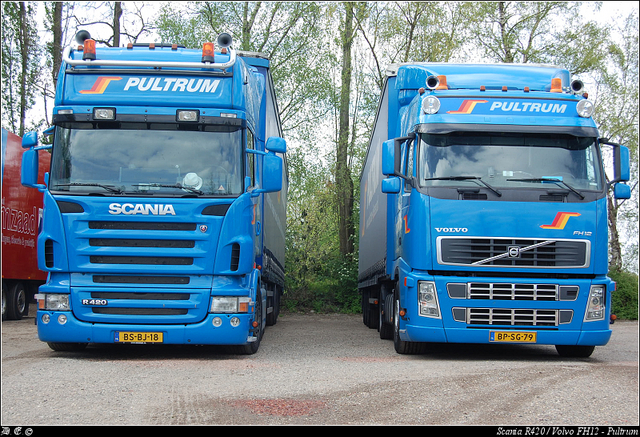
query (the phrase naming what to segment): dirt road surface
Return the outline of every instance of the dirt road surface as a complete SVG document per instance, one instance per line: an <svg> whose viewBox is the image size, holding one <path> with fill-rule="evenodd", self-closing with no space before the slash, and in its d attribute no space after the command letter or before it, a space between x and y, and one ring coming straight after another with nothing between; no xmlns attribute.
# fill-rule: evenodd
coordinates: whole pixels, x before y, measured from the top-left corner
<svg viewBox="0 0 640 437"><path fill-rule="evenodd" d="M638 322L619 321L613 325L613 337L607 346L597 348L591 358L560 358L553 346L529 345L433 345L427 353L415 356L397 355L390 340L380 340L378 332L365 327L359 315L281 314L277 324L267 329L258 353L251 356L233 356L216 347L131 345L123 346L91 345L82 352L55 352L38 340L34 320L35 309L25 320L2 322L2 426L73 425L313 425L509 425L638 426Z"/></svg>

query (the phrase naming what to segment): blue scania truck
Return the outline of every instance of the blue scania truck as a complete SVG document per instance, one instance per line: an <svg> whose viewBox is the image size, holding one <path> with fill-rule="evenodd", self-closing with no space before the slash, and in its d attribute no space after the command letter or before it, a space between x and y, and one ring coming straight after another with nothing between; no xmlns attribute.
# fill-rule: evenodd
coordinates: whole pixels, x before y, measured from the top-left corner
<svg viewBox="0 0 640 437"><path fill-rule="evenodd" d="M391 65L388 70L360 182L359 288L362 293L363 322L379 330L381 338L392 339L397 353L421 353L429 343L510 343L555 345L559 355L589 357L597 345L605 345L610 337L611 294L616 286L608 277L607 190L611 187L618 198L629 198L629 149L600 137L592 117L594 106L583 91L583 82L571 78L569 71L553 66L511 65L467 65L417 63ZM614 177L608 183L604 168L613 156Z"/></svg>
<svg viewBox="0 0 640 437"><path fill-rule="evenodd" d="M39 269L48 272L46 283L39 288L37 321L38 337L55 350L78 350L90 343L129 343L227 345L238 353L256 353L266 326L276 324L284 282L285 217L287 194L286 152L268 59L260 54L234 51L229 35L221 34L215 45L205 42L202 51L166 44L133 44L120 48L98 48L86 32L80 32L77 39L82 45L65 49L56 92L52 126L45 134L53 138L49 145L39 145L35 131L23 138L22 184L39 189L44 195L43 223L37 241ZM51 165L44 184L37 184L37 150L51 148Z"/></svg>

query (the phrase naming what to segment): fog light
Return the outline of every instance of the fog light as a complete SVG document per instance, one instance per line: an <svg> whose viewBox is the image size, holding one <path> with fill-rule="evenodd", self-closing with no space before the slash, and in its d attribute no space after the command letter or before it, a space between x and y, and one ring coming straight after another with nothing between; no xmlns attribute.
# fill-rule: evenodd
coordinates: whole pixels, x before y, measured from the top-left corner
<svg viewBox="0 0 640 437"><path fill-rule="evenodd" d="M48 324L50 321L50 315L48 314L44 314L41 319L44 324Z"/></svg>
<svg viewBox="0 0 640 437"><path fill-rule="evenodd" d="M230 320L230 323L232 327L238 327L240 324L240 319L236 317L232 317Z"/></svg>
<svg viewBox="0 0 640 437"><path fill-rule="evenodd" d="M93 114L93 118L96 120L114 120L115 118L115 109L113 108L94 108Z"/></svg>
<svg viewBox="0 0 640 437"><path fill-rule="evenodd" d="M180 122L197 122L199 119L199 111L197 110L181 110L177 111L177 121Z"/></svg>
<svg viewBox="0 0 640 437"><path fill-rule="evenodd" d="M62 314L58 316L58 323L62 325L66 324L67 320L67 319L66 315Z"/></svg>
<svg viewBox="0 0 640 437"><path fill-rule="evenodd" d="M220 327L222 323L222 319L219 317L215 317L214 319L213 317L212 323L214 327Z"/></svg>
<svg viewBox="0 0 640 437"><path fill-rule="evenodd" d="M440 107L440 102L438 98L434 96L428 96L423 100L422 105L422 109L425 114L435 114L439 111Z"/></svg>
<svg viewBox="0 0 640 437"><path fill-rule="evenodd" d="M419 313L421 316L435 318L440 318L439 306L438 303L436 287L434 282L419 281L418 290L418 295Z"/></svg>

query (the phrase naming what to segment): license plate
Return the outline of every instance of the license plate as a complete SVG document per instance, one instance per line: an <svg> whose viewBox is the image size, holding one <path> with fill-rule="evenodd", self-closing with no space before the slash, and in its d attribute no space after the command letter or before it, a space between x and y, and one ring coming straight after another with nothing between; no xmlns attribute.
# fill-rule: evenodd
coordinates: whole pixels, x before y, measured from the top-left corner
<svg viewBox="0 0 640 437"><path fill-rule="evenodd" d="M159 332L115 332L115 342L122 343L163 343L163 333Z"/></svg>
<svg viewBox="0 0 640 437"><path fill-rule="evenodd" d="M532 343L536 343L537 337L536 332L524 332L502 331L490 331L490 342L517 342Z"/></svg>

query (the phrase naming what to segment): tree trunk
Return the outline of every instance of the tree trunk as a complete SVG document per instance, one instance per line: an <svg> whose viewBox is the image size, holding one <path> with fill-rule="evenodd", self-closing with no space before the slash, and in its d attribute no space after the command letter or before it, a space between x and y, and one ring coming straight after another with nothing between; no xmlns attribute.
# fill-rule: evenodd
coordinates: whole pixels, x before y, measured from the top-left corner
<svg viewBox="0 0 640 437"><path fill-rule="evenodd" d="M610 255L609 270L621 271L623 267L622 256L622 252L617 225L617 214L618 208L613 197L612 193L609 193L607 197L608 205L608 211L607 209L609 228L609 253Z"/></svg>
<svg viewBox="0 0 640 437"><path fill-rule="evenodd" d="M121 2L115 2L114 6L113 27L113 43L112 47L120 47L120 32L121 34L120 25L120 20L123 12L122 9Z"/></svg>
<svg viewBox="0 0 640 437"><path fill-rule="evenodd" d="M29 35L29 30L27 27L27 14L25 2L20 2L19 6L20 20L20 36L21 42L20 46L21 52L21 70L20 79L22 92L20 93L19 122L19 132L18 134L21 138L24 134L27 105L27 96L25 91L27 88L27 82L29 74L29 67L28 60L30 40Z"/></svg>
<svg viewBox="0 0 640 437"><path fill-rule="evenodd" d="M336 158L336 191L338 210L339 240L341 255L346 256L353 254L354 244L352 239L354 228L352 219L353 207L353 183L348 165L349 129L350 88L352 75L352 56L351 52L353 39L353 21L354 7L352 3L346 1L344 28L342 34L342 61L341 84L339 114L339 131Z"/></svg>
<svg viewBox="0 0 640 437"><path fill-rule="evenodd" d="M62 29L62 16L63 2L54 2L53 7L52 29L53 35L52 60L53 64L52 69L52 74L54 89L55 91L57 84L57 80L62 60L62 36L63 38Z"/></svg>

